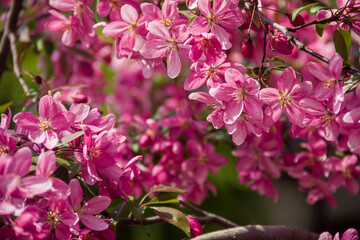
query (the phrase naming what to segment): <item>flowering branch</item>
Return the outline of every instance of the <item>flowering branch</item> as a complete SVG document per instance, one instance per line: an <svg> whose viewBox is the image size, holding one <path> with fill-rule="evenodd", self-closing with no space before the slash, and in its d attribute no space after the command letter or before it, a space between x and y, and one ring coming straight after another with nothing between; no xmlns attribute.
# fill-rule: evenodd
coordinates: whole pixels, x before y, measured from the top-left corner
<svg viewBox="0 0 360 240"><path fill-rule="evenodd" d="M230 239L253 240L274 239L281 240L295 239L300 240L314 240L318 239L318 234L307 231L303 229L287 226L270 226L252 225L248 225L248 226L232 228L213 232L201 235L191 239L194 240L225 240Z"/></svg>
<svg viewBox="0 0 360 240"><path fill-rule="evenodd" d="M0 77L6 68L6 62L7 58L10 48L10 44L9 33L13 32L14 34L16 31L17 23L19 14L22 8L22 0L13 0L9 11L7 16L3 35L0 44Z"/></svg>

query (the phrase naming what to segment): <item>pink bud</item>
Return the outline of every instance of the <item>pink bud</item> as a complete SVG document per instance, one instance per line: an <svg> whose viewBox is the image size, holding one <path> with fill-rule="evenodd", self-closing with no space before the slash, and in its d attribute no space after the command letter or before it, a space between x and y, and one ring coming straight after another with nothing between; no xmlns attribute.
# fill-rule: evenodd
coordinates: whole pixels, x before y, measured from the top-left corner
<svg viewBox="0 0 360 240"><path fill-rule="evenodd" d="M279 31L277 30L275 30L273 35L271 39L271 43L273 48L274 48L281 53L285 55L289 55L291 54L294 47L292 43L288 41L287 37Z"/></svg>
<svg viewBox="0 0 360 240"><path fill-rule="evenodd" d="M97 7L97 9L99 16L104 17L108 16L110 12L111 8L110 4L106 1L100 1Z"/></svg>
<svg viewBox="0 0 360 240"><path fill-rule="evenodd" d="M151 137L145 133L145 134L142 135L139 140L140 147L143 149L147 147L151 144Z"/></svg>
<svg viewBox="0 0 360 240"><path fill-rule="evenodd" d="M74 97L74 102L77 103L87 103L88 101L88 99L86 95L84 94L80 94L82 93L78 94Z"/></svg>
<svg viewBox="0 0 360 240"><path fill-rule="evenodd" d="M200 223L193 217L190 215L186 216L186 217L189 223L190 229L190 233L191 237L195 237L201 235L202 233L202 227Z"/></svg>
<svg viewBox="0 0 360 240"><path fill-rule="evenodd" d="M242 55L247 58L251 58L253 55L254 50L254 46L252 41L250 37L249 39L245 40L245 41L242 46L241 51Z"/></svg>
<svg viewBox="0 0 360 240"><path fill-rule="evenodd" d="M42 85L42 79L40 75L36 75L35 78L35 82L40 85L41 83Z"/></svg>

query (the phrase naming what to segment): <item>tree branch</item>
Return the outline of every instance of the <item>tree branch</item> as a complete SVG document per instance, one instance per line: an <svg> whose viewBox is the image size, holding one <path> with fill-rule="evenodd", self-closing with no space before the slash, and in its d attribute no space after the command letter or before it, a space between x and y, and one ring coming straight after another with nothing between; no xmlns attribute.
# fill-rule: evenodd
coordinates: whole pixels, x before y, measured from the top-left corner
<svg viewBox="0 0 360 240"><path fill-rule="evenodd" d="M6 70L6 62L10 49L10 44L9 33L11 32L16 33L16 31L18 19L19 14L22 8L22 0L13 0L11 4L10 9L7 15L4 30L0 44L0 80L4 70Z"/></svg>
<svg viewBox="0 0 360 240"><path fill-rule="evenodd" d="M215 224L221 226L225 228L230 228L240 226L235 223L234 223L229 220L215 214L208 212L197 207L189 203L188 203L181 201L180 202L181 204L196 212L205 216L204 218L198 220L204 221L208 221L201 224Z"/></svg>
<svg viewBox="0 0 360 240"><path fill-rule="evenodd" d="M291 239L302 240L318 240L318 234L307 231L303 229L287 226L270 226L252 225L248 225L250 226L239 227L217 231L204 234L191 239L194 240L230 240L228 239L237 240L262 240L266 239L287 240Z"/></svg>
<svg viewBox="0 0 360 240"><path fill-rule="evenodd" d="M19 64L18 60L18 56L16 46L16 37L14 32L10 32L8 35L8 36L10 40L10 46L12 54L13 60L13 64L14 72L27 97L30 96L30 92L29 88L23 78L22 75Z"/></svg>

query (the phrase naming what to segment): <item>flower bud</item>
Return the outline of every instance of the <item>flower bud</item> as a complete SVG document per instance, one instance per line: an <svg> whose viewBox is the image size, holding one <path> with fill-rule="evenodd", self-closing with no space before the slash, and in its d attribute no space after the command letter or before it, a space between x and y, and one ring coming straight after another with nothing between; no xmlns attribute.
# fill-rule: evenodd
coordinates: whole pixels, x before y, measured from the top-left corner
<svg viewBox="0 0 360 240"><path fill-rule="evenodd" d="M254 46L252 41L251 38L249 38L243 42L241 49L241 51L242 55L246 58L251 58L253 55L254 50Z"/></svg>
<svg viewBox="0 0 360 240"><path fill-rule="evenodd" d="M88 99L86 95L84 94L80 94L82 93L78 94L73 98L75 103L87 103L88 101Z"/></svg>
<svg viewBox="0 0 360 240"><path fill-rule="evenodd" d="M304 21L303 15L302 17L299 13L296 17L294 21L292 21L292 16L291 14L287 14L287 16L291 24L295 27L300 26L305 24L305 19Z"/></svg>
<svg viewBox="0 0 360 240"><path fill-rule="evenodd" d="M42 80L41 76L37 75L36 75L34 79L36 83L40 85L41 83L42 85Z"/></svg>
<svg viewBox="0 0 360 240"><path fill-rule="evenodd" d="M271 43L273 48L274 48L282 54L286 55L290 55L291 54L294 47L292 43L288 41L287 37L279 31L277 30L275 30L273 35L271 39Z"/></svg>
<svg viewBox="0 0 360 240"><path fill-rule="evenodd" d="M202 233L202 227L200 223L193 217L190 215L186 216L187 219L190 227L190 233L191 237L195 237L201 235Z"/></svg>

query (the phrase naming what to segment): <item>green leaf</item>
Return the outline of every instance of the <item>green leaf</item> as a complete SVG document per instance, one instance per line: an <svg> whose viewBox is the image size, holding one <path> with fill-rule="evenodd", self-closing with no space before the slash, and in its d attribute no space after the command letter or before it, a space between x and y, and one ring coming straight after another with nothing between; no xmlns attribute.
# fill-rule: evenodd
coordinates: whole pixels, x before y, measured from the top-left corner
<svg viewBox="0 0 360 240"><path fill-rule="evenodd" d="M73 134L69 135L68 135L64 137L60 140L59 141L56 145L55 147L59 147L64 145L74 140L75 139L79 138L80 136L84 135L84 131L80 131Z"/></svg>
<svg viewBox="0 0 360 240"><path fill-rule="evenodd" d="M0 105L0 113L2 113L6 111L6 110L15 102L11 101L9 102L8 102L4 104Z"/></svg>
<svg viewBox="0 0 360 240"><path fill-rule="evenodd" d="M348 59L350 54L351 40L351 34L347 31L342 29L338 29L334 31L333 35L333 39L335 46L336 51L341 55L344 60L346 60Z"/></svg>
<svg viewBox="0 0 360 240"><path fill-rule="evenodd" d="M169 186L162 186L154 185L150 190L142 199L139 204L140 205L142 205L143 201L150 195L156 192L164 192L181 193L186 193L187 191L182 189Z"/></svg>
<svg viewBox="0 0 360 240"><path fill-rule="evenodd" d="M57 163L65 167L69 170L76 174L78 173L78 166L75 160L71 159L72 158L62 157L57 157L56 160ZM33 160L34 162L34 159Z"/></svg>
<svg viewBox="0 0 360 240"><path fill-rule="evenodd" d="M159 205L174 204L178 205L180 204L179 202L172 194L168 193L162 193L153 198L148 202L142 205L144 206L155 205Z"/></svg>
<svg viewBox="0 0 360 240"><path fill-rule="evenodd" d="M329 22L327 23L320 24L316 24L316 31L319 36L322 36L323 34L324 29L331 23Z"/></svg>
<svg viewBox="0 0 360 240"><path fill-rule="evenodd" d="M311 8L309 12L312 14L317 14L318 12L324 8L324 7L318 4L316 5L315 5Z"/></svg>
<svg viewBox="0 0 360 240"><path fill-rule="evenodd" d="M179 228L186 233L187 236L190 237L190 227L188 222L186 218L186 215L177 209L168 207L151 207L158 216L163 220Z"/></svg>
<svg viewBox="0 0 360 240"><path fill-rule="evenodd" d="M295 21L296 18L299 13L305 10L310 9L319 4L317 3L313 3L296 9L294 11L292 14L292 22Z"/></svg>
<svg viewBox="0 0 360 240"><path fill-rule="evenodd" d="M275 57L271 58L271 59L264 62L264 63L275 62L283 62L281 63L285 64L285 62L282 58L278 57Z"/></svg>
<svg viewBox="0 0 360 240"><path fill-rule="evenodd" d="M194 16L190 18L188 22L189 24L193 22L193 20L197 17L195 16Z"/></svg>

